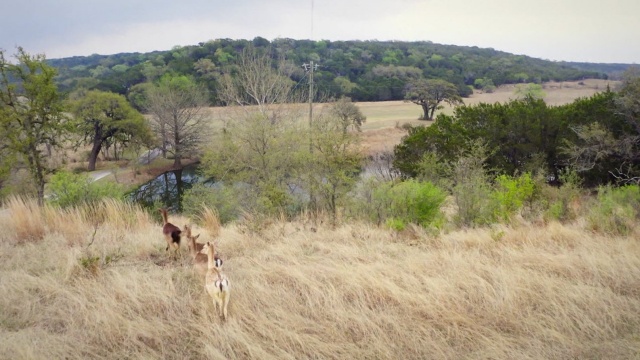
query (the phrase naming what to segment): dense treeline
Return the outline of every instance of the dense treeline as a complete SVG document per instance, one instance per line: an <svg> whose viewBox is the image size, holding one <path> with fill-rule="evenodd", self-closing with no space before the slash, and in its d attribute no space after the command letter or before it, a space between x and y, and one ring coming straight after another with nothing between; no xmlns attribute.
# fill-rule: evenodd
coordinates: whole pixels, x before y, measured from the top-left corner
<svg viewBox="0 0 640 360"><path fill-rule="evenodd" d="M566 65L582 70L587 71L598 72L607 74L609 79L619 79L623 74L630 66L630 64L618 63L597 63L575 62L562 62L560 63Z"/></svg>
<svg viewBox="0 0 640 360"><path fill-rule="evenodd" d="M539 170L554 180L559 179L562 171L568 168L577 171L586 187L616 182L621 183L637 183L640 178L640 118L639 114L640 80L633 71L629 71L617 93L608 89L589 98L582 98L564 106L549 106L542 100L531 96L506 103L484 104L457 107L452 115L440 114L430 127L421 126L410 128L408 134L395 149L395 167L407 177L433 176L425 173L433 170L432 164L454 163L461 157L467 156L480 141L487 149L484 167L495 174L515 175Z"/></svg>
<svg viewBox="0 0 640 360"><path fill-rule="evenodd" d="M407 81L417 78L446 80L456 86L461 97L471 94L470 86L489 83L497 86L508 83L563 81L591 78L603 78L607 75L599 71L579 69L569 64L548 61L484 48L435 44L430 42L293 40L284 38L271 41L258 37L250 41L244 40L218 39L200 43L194 46L176 47L171 50L146 53L125 53L105 56L97 55L48 60L50 64L59 70L58 83L63 93L80 87L115 92L135 98L141 84L154 81L166 73L191 76L200 84L209 89L211 103L220 105L221 101L217 93L221 74L234 71L236 61L249 45L261 49L269 48L274 59L284 59L292 80L298 84L306 77L302 65L312 61L319 65L314 77L318 91L325 98L347 96L356 101L378 101L403 99Z"/></svg>

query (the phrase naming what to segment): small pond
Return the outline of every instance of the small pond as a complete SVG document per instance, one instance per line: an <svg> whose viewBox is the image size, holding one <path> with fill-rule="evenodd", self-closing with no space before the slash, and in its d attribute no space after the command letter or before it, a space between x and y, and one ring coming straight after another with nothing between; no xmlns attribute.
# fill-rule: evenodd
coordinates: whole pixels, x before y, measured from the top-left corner
<svg viewBox="0 0 640 360"><path fill-rule="evenodd" d="M144 207L150 208L159 204L173 211L182 212L182 198L185 191L191 188L197 183L213 184L213 180L205 178L199 172L198 164L192 164L181 169L168 171L162 174L150 181L139 186L139 187L128 194L129 199L139 204Z"/></svg>

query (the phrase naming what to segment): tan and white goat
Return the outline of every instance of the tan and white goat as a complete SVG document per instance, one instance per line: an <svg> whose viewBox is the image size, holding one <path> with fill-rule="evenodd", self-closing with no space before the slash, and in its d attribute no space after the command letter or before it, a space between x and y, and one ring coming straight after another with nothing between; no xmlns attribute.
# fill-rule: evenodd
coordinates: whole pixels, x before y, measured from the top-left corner
<svg viewBox="0 0 640 360"><path fill-rule="evenodd" d="M208 269L205 280L205 289L212 299L216 310L219 311L221 316L226 320L228 315L228 306L230 294L230 284L229 280L222 270L222 260L216 257L214 244L207 241L200 253L206 253L208 258Z"/></svg>

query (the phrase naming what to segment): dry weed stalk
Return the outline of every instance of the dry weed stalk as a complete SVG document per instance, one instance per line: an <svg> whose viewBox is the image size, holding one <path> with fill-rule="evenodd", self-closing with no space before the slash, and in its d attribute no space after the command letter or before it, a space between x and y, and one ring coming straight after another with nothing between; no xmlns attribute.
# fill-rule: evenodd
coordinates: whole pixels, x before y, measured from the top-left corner
<svg viewBox="0 0 640 360"><path fill-rule="evenodd" d="M10 214L11 219L8 228L15 233L14 243L20 244L42 240L46 233L45 218L42 209L34 199L27 199L16 196L10 196L4 205Z"/></svg>
<svg viewBox="0 0 640 360"><path fill-rule="evenodd" d="M203 205L201 214L199 219L203 227L205 228L212 238L217 238L220 234L221 229L221 225L218 212L214 207L213 209Z"/></svg>

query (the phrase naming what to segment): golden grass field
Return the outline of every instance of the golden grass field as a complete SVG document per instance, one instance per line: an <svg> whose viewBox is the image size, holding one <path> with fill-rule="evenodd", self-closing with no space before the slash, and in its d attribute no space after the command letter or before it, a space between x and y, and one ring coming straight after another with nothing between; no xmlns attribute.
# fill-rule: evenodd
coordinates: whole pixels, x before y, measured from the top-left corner
<svg viewBox="0 0 640 360"><path fill-rule="evenodd" d="M255 234L243 222L218 229L210 222L194 227L202 242L213 239L212 233L219 233L219 249L232 286L229 318L225 323L215 314L211 299L204 293L203 278L193 270L184 245L182 254L175 262L166 253L160 224L136 207L108 201L91 213L85 209L63 211L13 199L0 211L0 358L5 359L385 359L639 359L640 346L640 227L628 236L603 235L587 230L583 222L534 224L519 220L511 225L430 235L417 228L401 234L365 224L349 223L333 228L320 224L314 232L305 219L289 222L274 220ZM180 227L192 220L171 214L169 220Z"/></svg>

